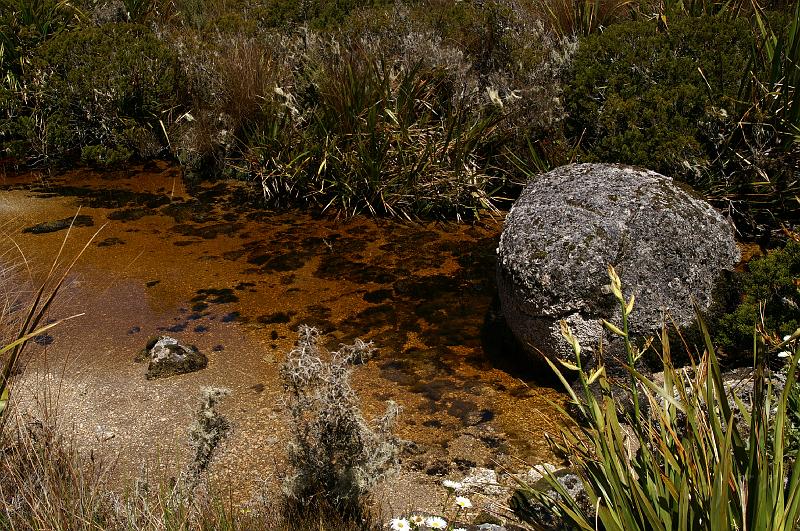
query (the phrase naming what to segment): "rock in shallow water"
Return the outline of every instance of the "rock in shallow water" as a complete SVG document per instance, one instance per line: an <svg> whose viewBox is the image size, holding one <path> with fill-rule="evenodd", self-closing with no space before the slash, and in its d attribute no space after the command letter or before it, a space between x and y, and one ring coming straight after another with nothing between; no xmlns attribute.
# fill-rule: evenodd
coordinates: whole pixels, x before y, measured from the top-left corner
<svg viewBox="0 0 800 531"><path fill-rule="evenodd" d="M195 347L182 345L174 338L167 336L162 336L148 344L147 357L149 361L146 379L160 378L197 371L206 367L208 362L207 357Z"/></svg>
<svg viewBox="0 0 800 531"><path fill-rule="evenodd" d="M87 215L78 215L73 217L69 217L58 220L43 222L23 229L22 233L43 234L60 231L72 227L91 227L95 225L92 217Z"/></svg>
<svg viewBox="0 0 800 531"><path fill-rule="evenodd" d="M612 264L621 276L624 293L636 295L636 305L631 324L632 332L641 334L660 329L663 311L667 310L682 327L693 321L692 298L705 310L711 306L713 293L723 271L733 268L740 258L731 225L706 202L695 197L668 178L654 172L620 165L598 164L575 164L558 168L531 181L508 213L498 249L498 290L503 314L510 328L528 354L535 359L574 359L574 354L559 332L559 321L565 318L588 354L603 336L602 317L618 324L621 319L619 307L608 289L607 265Z"/></svg>

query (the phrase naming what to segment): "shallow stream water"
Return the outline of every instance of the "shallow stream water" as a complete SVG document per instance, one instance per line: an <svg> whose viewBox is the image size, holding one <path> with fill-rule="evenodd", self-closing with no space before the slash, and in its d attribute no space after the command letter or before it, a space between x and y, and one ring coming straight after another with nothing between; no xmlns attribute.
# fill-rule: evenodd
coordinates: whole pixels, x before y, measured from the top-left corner
<svg viewBox="0 0 800 531"><path fill-rule="evenodd" d="M296 211L272 212L256 206L251 184L223 182L185 186L178 168L159 163L120 172L73 171L45 178L38 175L0 176L0 224L24 254L34 280L42 277L65 240L67 230L39 233L30 227L80 214L80 222L68 235L61 262L67 262L95 235L72 271L53 317L85 313L55 328L30 349L31 364L24 374L30 388L47 389L64 423L73 427L80 444L116 457L118 470L128 479L144 468L174 476L189 456L185 438L202 386L223 386L233 391L221 407L235 427L213 467L215 477L244 500L264 478L279 477L285 470L286 417L278 371L303 322L320 328L332 348L358 337L375 342L378 356L353 371L353 382L368 419L380 415L388 399L402 406L396 433L414 443L403 457L407 480L456 478L475 466L517 467L517 458L533 463L551 458L543 434L557 430L559 393L537 382L536 371L511 357L484 327L494 293L494 254L502 224L500 216L473 224L409 223L358 217L344 219ZM150 336L167 334L198 347L209 356L209 367L198 372L159 380L145 381L146 366L133 361Z"/></svg>

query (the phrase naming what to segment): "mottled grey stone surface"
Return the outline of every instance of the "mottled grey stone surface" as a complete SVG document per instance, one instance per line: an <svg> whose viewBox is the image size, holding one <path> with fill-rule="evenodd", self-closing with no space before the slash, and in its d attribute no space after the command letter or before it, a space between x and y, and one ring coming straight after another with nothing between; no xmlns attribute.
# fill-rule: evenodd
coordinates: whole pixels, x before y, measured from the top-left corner
<svg viewBox="0 0 800 531"><path fill-rule="evenodd" d="M160 336L152 345L148 345L147 356L149 361L146 379L160 378L197 371L206 367L208 362L207 357L194 347L181 344L174 338L167 336Z"/></svg>
<svg viewBox="0 0 800 531"><path fill-rule="evenodd" d="M666 177L654 172L620 165L598 164L575 164L558 168L531 181L508 213L498 249L498 289L503 314L511 330L530 355L574 360L572 350L560 335L559 320L566 319L586 352L591 352L602 336L601 317L619 324L622 315L608 287L607 265L612 264L621 276L624 294L636 296L632 332L641 334L660 329L663 311L667 310L678 323L685 325L693 321L692 298L705 310L711 305L713 291L722 271L733 268L740 258L731 225L712 207Z"/></svg>

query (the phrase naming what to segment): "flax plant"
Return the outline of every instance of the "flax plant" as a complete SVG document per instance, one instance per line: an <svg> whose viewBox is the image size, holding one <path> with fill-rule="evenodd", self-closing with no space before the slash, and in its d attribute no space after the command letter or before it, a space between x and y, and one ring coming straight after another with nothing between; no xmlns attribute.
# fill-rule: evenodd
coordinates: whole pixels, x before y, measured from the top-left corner
<svg viewBox="0 0 800 531"><path fill-rule="evenodd" d="M706 352L687 370L673 367L666 325L661 332L661 355L665 369L661 384L634 369L641 352L630 338L627 322L635 300L623 297L620 280L613 268L609 267L611 289L622 309L622 326L605 322L606 328L624 341L629 379L625 385L608 378L602 360L592 371L581 366L580 345L565 323L561 330L576 354L576 363L562 362L563 367L577 371L580 391L573 391L561 370L551 362L551 366L566 387L579 412L573 427L564 430L555 448L567 456L575 472L581 476L593 511L578 503L551 474L546 480L555 495L523 488L527 496L547 505L569 526L586 530L687 530L691 529L738 530L792 530L800 526L800 461L789 459L786 451L789 395L795 381L800 349L795 350L788 368L785 386L780 393L774 392L766 367L767 347L754 336L754 385L750 407L727 390L706 325L700 321ZM632 396L633 411L623 411L615 398L619 387ZM777 347L792 345L800 336L800 330ZM638 447L633 453L625 434L630 432ZM597 381L599 393L590 388Z"/></svg>
<svg viewBox="0 0 800 531"><path fill-rule="evenodd" d="M661 0L658 6L654 6L656 12L660 18L659 22L663 24L665 29L668 28L668 23L673 17L682 16L699 17L707 15L714 15L728 18L728 19L737 17L746 11L748 0Z"/></svg>
<svg viewBox="0 0 800 531"><path fill-rule="evenodd" d="M785 139L784 145L800 143L800 99L796 96L800 85L800 2L795 2L789 16L789 23L784 30L777 33L772 29L765 12L754 2L754 15L760 47L754 48L752 62L754 71L763 71L767 74L761 80L751 74L742 82L742 89L750 98L752 105L745 118L757 111L761 114L774 117Z"/></svg>
<svg viewBox="0 0 800 531"><path fill-rule="evenodd" d="M498 126L505 116L491 106L476 108L468 100L467 88L456 85L445 69L427 66L421 61L410 67L398 67L357 47L346 52L337 52L314 73L316 105L298 109L294 95L279 91L284 105L270 113L247 158L250 173L261 177L265 198L278 197L289 192L328 208L351 214L365 212L409 218L453 213L457 216L496 208L492 198L502 179L490 173L493 159L507 140Z"/></svg>
<svg viewBox="0 0 800 531"><path fill-rule="evenodd" d="M540 8L546 14L545 19L549 21L551 27L560 37L565 38L576 36L586 36L601 31L608 25L618 21L628 19L634 11L637 3L632 0L548 0L540 3Z"/></svg>

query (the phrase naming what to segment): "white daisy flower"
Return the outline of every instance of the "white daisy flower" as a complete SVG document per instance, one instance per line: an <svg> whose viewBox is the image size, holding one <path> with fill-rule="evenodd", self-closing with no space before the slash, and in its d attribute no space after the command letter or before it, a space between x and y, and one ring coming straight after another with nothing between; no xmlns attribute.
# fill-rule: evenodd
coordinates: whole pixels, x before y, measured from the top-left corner
<svg viewBox="0 0 800 531"><path fill-rule="evenodd" d="M425 523L426 526L432 529L445 529L447 526L447 522L443 518L436 516L426 518Z"/></svg>
<svg viewBox="0 0 800 531"><path fill-rule="evenodd" d="M456 490L460 490L464 487L461 483L454 481L448 480L444 480L442 483L445 488L456 491Z"/></svg>
<svg viewBox="0 0 800 531"><path fill-rule="evenodd" d="M410 531L411 527L409 521L403 518L395 518L390 521L390 528L394 531Z"/></svg>
<svg viewBox="0 0 800 531"><path fill-rule="evenodd" d="M455 499L455 504L459 506L461 508L470 508L472 507L472 503L467 497L461 496L457 496Z"/></svg>
<svg viewBox="0 0 800 531"><path fill-rule="evenodd" d="M413 525L417 527L422 526L425 522L425 518L422 514L411 515L410 520Z"/></svg>

